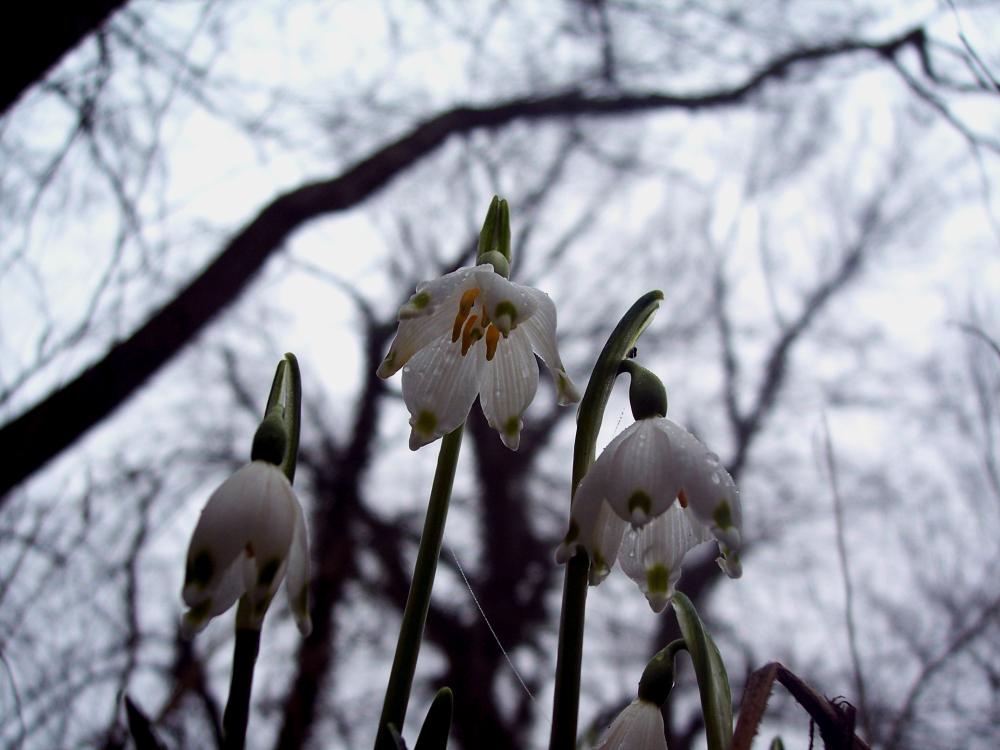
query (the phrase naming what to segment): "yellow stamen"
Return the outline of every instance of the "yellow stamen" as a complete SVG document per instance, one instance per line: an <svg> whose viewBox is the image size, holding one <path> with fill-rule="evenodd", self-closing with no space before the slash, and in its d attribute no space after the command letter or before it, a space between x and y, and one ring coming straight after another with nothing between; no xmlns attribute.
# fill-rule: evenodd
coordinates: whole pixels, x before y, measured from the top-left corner
<svg viewBox="0 0 1000 750"><path fill-rule="evenodd" d="M461 352L464 357L473 343L482 337L482 330L475 325L479 316L471 315L465 323L462 333L462 348Z"/></svg>
<svg viewBox="0 0 1000 750"><path fill-rule="evenodd" d="M479 288L472 288L465 291L460 300L459 311L454 322L452 336L452 343L456 342L462 334L463 328L480 292Z"/></svg>
<svg viewBox="0 0 1000 750"><path fill-rule="evenodd" d="M463 293L460 302L460 310L467 314L472 308L480 293L480 288L470 288Z"/></svg>
<svg viewBox="0 0 1000 750"><path fill-rule="evenodd" d="M500 330L490 323L486 329L485 339L486 337L486 357L487 361L491 361L495 355L500 336Z"/></svg>
<svg viewBox="0 0 1000 750"><path fill-rule="evenodd" d="M677 498L679 503L682 508L688 508L688 499L683 489L679 490Z"/></svg>

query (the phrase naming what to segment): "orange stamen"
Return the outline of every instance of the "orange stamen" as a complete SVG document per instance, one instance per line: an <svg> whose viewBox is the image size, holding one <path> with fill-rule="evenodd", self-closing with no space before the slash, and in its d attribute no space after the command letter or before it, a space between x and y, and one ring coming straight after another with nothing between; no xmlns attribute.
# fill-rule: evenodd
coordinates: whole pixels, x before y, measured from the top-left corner
<svg viewBox="0 0 1000 750"><path fill-rule="evenodd" d="M462 355L465 356L472 344L482 336L482 330L475 325L479 317L475 315L471 315L465 323L462 333Z"/></svg>
<svg viewBox="0 0 1000 750"><path fill-rule="evenodd" d="M688 499L683 489L679 490L677 498L679 503L682 508L688 508Z"/></svg>
<svg viewBox="0 0 1000 750"><path fill-rule="evenodd" d="M490 323L486 329L486 357L487 361L491 361L495 355L500 336L500 330Z"/></svg>
<svg viewBox="0 0 1000 750"><path fill-rule="evenodd" d="M462 334L464 326L480 292L479 288L472 288L465 291L460 299L459 310L453 325L452 342L456 342Z"/></svg>
<svg viewBox="0 0 1000 750"><path fill-rule="evenodd" d="M468 311L464 312L460 311L457 315L453 324L452 341L453 343L457 341L462 334L462 329L468 317Z"/></svg>
<svg viewBox="0 0 1000 750"><path fill-rule="evenodd" d="M480 288L470 288L463 293L460 302L460 310L467 314L472 308L476 300L480 293Z"/></svg>

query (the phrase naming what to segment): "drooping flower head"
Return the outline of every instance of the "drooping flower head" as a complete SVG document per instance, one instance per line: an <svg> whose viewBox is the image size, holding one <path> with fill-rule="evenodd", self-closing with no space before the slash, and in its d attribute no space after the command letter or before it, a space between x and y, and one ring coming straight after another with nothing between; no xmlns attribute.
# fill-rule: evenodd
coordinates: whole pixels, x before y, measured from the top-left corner
<svg viewBox="0 0 1000 750"><path fill-rule="evenodd" d="M182 598L189 608L183 617L184 630L190 635L203 629L212 618L226 611L245 594L248 598L248 622L240 622L241 626L260 627L265 613L280 583L285 580L289 603L299 629L305 635L311 630L308 608L308 542L302 509L289 481L278 466L265 460L255 460L238 470L213 492L201 513L189 546Z"/></svg>
<svg viewBox="0 0 1000 750"><path fill-rule="evenodd" d="M411 415L410 448L414 450L454 430L464 422L478 394L488 424L498 431L505 445L516 451L523 423L521 417L534 397L539 380L535 353L547 365L555 381L560 406L579 401L579 395L564 368L555 345L556 311L552 300L543 291L513 283L494 271L493 264L487 263L464 268L418 286L415 294L400 308L398 332L376 374L385 379L402 369L402 396Z"/></svg>
<svg viewBox="0 0 1000 750"><path fill-rule="evenodd" d="M601 739L595 750L667 750L663 720L660 708L653 702L638 697L618 715Z"/></svg>
<svg viewBox="0 0 1000 750"><path fill-rule="evenodd" d="M731 578L741 575L739 556L742 515L738 489L716 455L686 430L664 416L653 415L639 420L613 439L582 480L573 499L569 531L555 554L560 563L568 561L579 547L586 550L591 559L590 584L597 585L608 575L617 558L626 574L638 584L655 612L662 611L673 594L681 572L681 562L688 551L702 542L717 539L721 552L719 563Z"/></svg>

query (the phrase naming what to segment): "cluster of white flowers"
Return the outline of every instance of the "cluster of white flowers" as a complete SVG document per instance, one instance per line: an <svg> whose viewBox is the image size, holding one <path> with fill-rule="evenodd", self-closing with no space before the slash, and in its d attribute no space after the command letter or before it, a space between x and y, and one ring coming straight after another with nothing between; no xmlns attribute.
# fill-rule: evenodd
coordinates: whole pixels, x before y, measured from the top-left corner
<svg viewBox="0 0 1000 750"><path fill-rule="evenodd" d="M399 311L399 329L377 375L386 379L401 369L403 398L411 416L410 449L416 449L458 428L465 420L478 395L486 419L510 449L518 449L523 414L534 397L538 382L537 354L552 372L561 405L579 401L579 395L563 366L555 343L556 311L545 293L507 281L489 263L459 270L423 284ZM584 477L573 499L568 533L555 554L562 564L583 548L590 558L590 584L602 582L618 559L625 573L638 584L655 612L662 611L674 593L685 554L698 544L715 539L720 549L719 563L730 577L739 577L742 513L738 489L716 455L685 429L663 416L641 418L613 439ZM246 595L251 625L258 627L277 588L285 578L289 602L301 631L308 633L308 546L302 509L287 478L277 466L258 459L239 470L214 492L202 512L190 544L183 594L186 630L195 632ZM617 717L601 741L598 749L665 748L663 722L657 704L639 697Z"/></svg>

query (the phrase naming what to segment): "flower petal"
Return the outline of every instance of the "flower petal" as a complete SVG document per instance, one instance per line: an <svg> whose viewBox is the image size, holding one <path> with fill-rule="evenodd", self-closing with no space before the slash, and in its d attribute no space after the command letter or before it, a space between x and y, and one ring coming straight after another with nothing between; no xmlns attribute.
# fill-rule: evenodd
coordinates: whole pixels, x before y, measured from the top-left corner
<svg viewBox="0 0 1000 750"><path fill-rule="evenodd" d="M586 541L586 545L591 558L591 566L589 572L589 583L593 586L599 585L610 573L616 561L628 524L617 516L607 502L601 502L598 516Z"/></svg>
<svg viewBox="0 0 1000 750"><path fill-rule="evenodd" d="M237 556L243 553L252 535L255 524L256 505L260 502L261 462L253 462L242 467L226 480L213 492L201 513L190 543L187 558L185 581L182 596L186 604L193 607L210 597Z"/></svg>
<svg viewBox="0 0 1000 750"><path fill-rule="evenodd" d="M212 619L226 611L245 593L247 571L253 571L253 564L244 554L240 554L225 571L216 587L210 595L184 613L181 625L182 637L189 639L205 628Z"/></svg>
<svg viewBox="0 0 1000 750"><path fill-rule="evenodd" d="M556 551L556 561L561 564L566 563L574 554L578 547L583 547L592 556L593 549L590 545L594 537L594 530L599 520L602 505L604 505L604 487L608 464L598 461L590 469L577 488L572 501L569 528L568 532Z"/></svg>
<svg viewBox="0 0 1000 750"><path fill-rule="evenodd" d="M675 586L681 575L681 564L687 552L699 544L711 538L707 530L688 512L676 504L641 528L626 531L620 561L622 570L635 581L646 596L654 612L661 612L675 592Z"/></svg>
<svg viewBox="0 0 1000 750"><path fill-rule="evenodd" d="M475 346L463 357L460 342L452 343L449 338L442 338L420 351L403 370L402 383L403 398L411 415L410 449L414 450L452 431L464 422L480 388L486 364L481 348Z"/></svg>
<svg viewBox="0 0 1000 750"><path fill-rule="evenodd" d="M502 276L493 272L479 271L476 275L477 283L482 292L482 305L494 325L506 336L519 325L530 318L536 312L537 302L531 288L510 282Z"/></svg>
<svg viewBox="0 0 1000 750"><path fill-rule="evenodd" d="M256 509L252 534L249 544L256 570L253 586L248 585L247 590L258 604L270 600L281 581L295 529L299 503L287 478L278 467L262 462L254 462L261 464L259 490L261 496Z"/></svg>
<svg viewBox="0 0 1000 750"><path fill-rule="evenodd" d="M295 530L288 558L287 576L285 580L286 592L289 604L299 630L303 636L308 636L312 627L309 609L309 560L308 537L304 519L304 514L300 505L298 511Z"/></svg>
<svg viewBox="0 0 1000 750"><path fill-rule="evenodd" d="M476 273L493 270L489 263L474 267L463 267L438 278L419 283L414 294L399 310L398 317L400 321L431 316L444 309L454 315L452 300L457 304L457 300L466 289L476 284Z"/></svg>
<svg viewBox="0 0 1000 750"><path fill-rule="evenodd" d="M477 284L477 272L492 271L492 265L486 264L471 268L462 268L437 279L421 283L409 301L401 307L398 315L400 322L396 335L384 359L377 370L377 375L384 379L393 375L408 362L413 355L439 338L446 338L450 336L462 294Z"/></svg>
<svg viewBox="0 0 1000 750"><path fill-rule="evenodd" d="M618 715L600 741L595 750L667 750L663 720L659 707L652 702L637 698Z"/></svg>
<svg viewBox="0 0 1000 750"><path fill-rule="evenodd" d="M526 337L515 331L506 339L499 342L493 360L485 364L486 372L480 396L481 405L489 425L498 432L505 445L512 450L517 450L522 424L521 417L534 397L538 383L538 367ZM483 356L483 346L477 344L467 356Z"/></svg>
<svg viewBox="0 0 1000 750"><path fill-rule="evenodd" d="M686 430L670 420L664 418L659 420L657 425L669 435L676 451L680 481L691 509L701 522L711 528L714 535L730 549L736 551L741 547L742 511L738 488L716 455Z"/></svg>
<svg viewBox="0 0 1000 750"><path fill-rule="evenodd" d="M565 406L580 400L580 395L564 368L556 346L556 308L550 297L545 292L524 286L525 293L535 301L535 310L532 316L520 324L520 328L527 336L533 350L539 356L549 369L556 385L559 405Z"/></svg>
<svg viewBox="0 0 1000 750"><path fill-rule="evenodd" d="M612 460L608 482L608 501L619 516L635 525L642 525L663 513L675 500L681 486L680 478L673 466L673 454L670 437L655 425L655 419L643 419L636 422L624 431L628 436L623 439Z"/></svg>

